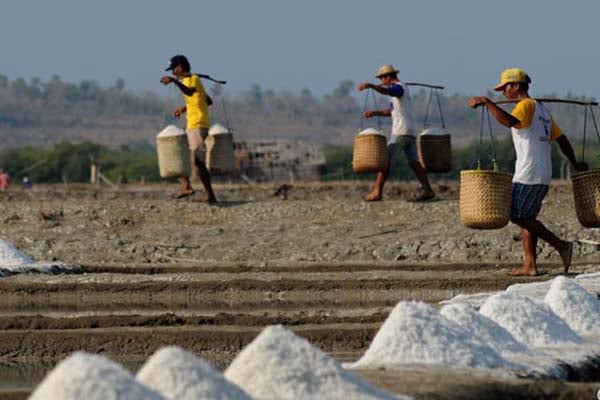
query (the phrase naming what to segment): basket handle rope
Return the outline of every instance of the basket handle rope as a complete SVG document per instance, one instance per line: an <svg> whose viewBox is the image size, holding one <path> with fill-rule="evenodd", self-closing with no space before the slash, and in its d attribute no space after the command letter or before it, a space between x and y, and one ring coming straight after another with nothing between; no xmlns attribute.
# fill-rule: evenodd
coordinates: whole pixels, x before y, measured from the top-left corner
<svg viewBox="0 0 600 400"><path fill-rule="evenodd" d="M593 105L590 104L585 108L584 119L583 137L582 150L582 161L586 162L585 161L586 136L587 115L588 107L589 107L590 114L595 130L596 135L600 143L600 132L595 116L593 109Z"/></svg>
<svg viewBox="0 0 600 400"><path fill-rule="evenodd" d="M491 118L489 110L485 107L482 107L481 112L481 119L479 137L479 142L477 160L476 159L477 166L477 170L481 170L481 164L483 143L484 129L485 120L487 119L488 125L488 129L491 143L492 157L492 162L493 170L497 171L498 169L496 157L495 143L492 128Z"/></svg>
<svg viewBox="0 0 600 400"><path fill-rule="evenodd" d="M171 100L172 100L175 89L171 86L167 86L167 96L164 103L163 114L162 123L162 127L166 126L167 122L167 118L169 117L169 108ZM185 130L185 124L184 119L180 117L181 122L179 123L175 122L174 124L179 127Z"/></svg>
<svg viewBox="0 0 600 400"><path fill-rule="evenodd" d="M445 129L445 123L442 110L438 87L431 87L429 92L424 121L423 129L428 129L431 125L429 120L429 116L430 106L433 95L435 95L439 113L441 124L443 129Z"/></svg>
<svg viewBox="0 0 600 400"><path fill-rule="evenodd" d="M228 114L226 104L224 97L222 97L221 100L222 105L224 113L225 123L226 121L227 128L229 131L229 132L233 133L233 128L232 130L228 116Z"/></svg>
<svg viewBox="0 0 600 400"><path fill-rule="evenodd" d="M367 111L368 105L369 96L372 96L373 104L376 111L378 108L377 101L374 92L370 89L369 88L365 97L364 103L360 119L359 131L362 131L364 128L364 123L366 118L364 116L365 112ZM382 126L381 117L377 114L377 127L381 132Z"/></svg>

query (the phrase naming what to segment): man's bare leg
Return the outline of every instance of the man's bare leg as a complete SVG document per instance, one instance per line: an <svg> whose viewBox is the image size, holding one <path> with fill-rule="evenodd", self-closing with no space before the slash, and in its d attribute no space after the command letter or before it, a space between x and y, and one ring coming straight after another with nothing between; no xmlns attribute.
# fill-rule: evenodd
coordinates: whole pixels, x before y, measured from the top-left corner
<svg viewBox="0 0 600 400"><path fill-rule="evenodd" d="M378 201L382 200L383 196L383 190L385 182L386 181L389 169L385 172L378 172L375 185L372 191L368 194L364 196L364 201Z"/></svg>
<svg viewBox="0 0 600 400"><path fill-rule="evenodd" d="M216 197L213 191L210 179L210 175L204 163L197 159L195 159L195 163L197 170L198 175L203 185L205 190L205 194L200 200L200 202L216 203L217 201Z"/></svg>
<svg viewBox="0 0 600 400"><path fill-rule="evenodd" d="M573 246L572 242L562 240L549 230L539 221L530 219L518 219L513 221L514 223L527 230L537 238L538 237L549 243L553 247L557 250L562 260L564 268L564 273L568 273L571 262Z"/></svg>
<svg viewBox="0 0 600 400"><path fill-rule="evenodd" d="M410 166L421 185L424 193L423 197L430 198L435 197L435 194L430 185L426 172L420 163L415 160L409 162Z"/></svg>
<svg viewBox="0 0 600 400"><path fill-rule="evenodd" d="M172 195L173 198L177 199L189 196L194 194L194 191L191 185L191 182L188 176L183 176L180 178L181 184L181 188Z"/></svg>
<svg viewBox="0 0 600 400"><path fill-rule="evenodd" d="M536 255L537 237L528 230L524 228L521 228L521 239L523 247L524 253L524 259L523 264L521 267L513 269L510 271L509 275L516 276L534 276L538 275L536 260Z"/></svg>

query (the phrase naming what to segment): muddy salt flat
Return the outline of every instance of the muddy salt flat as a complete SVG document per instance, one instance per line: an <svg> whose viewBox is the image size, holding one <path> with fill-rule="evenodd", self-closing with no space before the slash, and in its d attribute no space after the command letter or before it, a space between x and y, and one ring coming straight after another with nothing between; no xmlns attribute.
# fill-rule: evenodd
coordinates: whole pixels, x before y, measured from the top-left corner
<svg viewBox="0 0 600 400"><path fill-rule="evenodd" d="M126 187L118 191L79 187L37 187L32 194L18 191L0 195L0 236L32 259L81 265L80 273L66 275L20 274L0 279L2 306L0 317L0 375L5 397L24 398L60 360L78 350L104 354L135 373L155 351L166 345L178 345L224 370L239 352L268 325L281 324L340 362L353 362L361 358L398 301L419 300L439 308L439 302L461 295L501 291L516 283L541 283L536 295L543 301L552 280L561 270L557 255L546 246L540 247L541 269L548 274L534 278L511 278L505 275L520 260L521 246L515 226L485 233L460 227L456 186L451 183L433 185L440 200L425 205L405 202L413 185L391 183L385 201L367 205L359 197L369 189L368 184L352 183L292 185L285 198L276 195L279 185L216 185L221 207L200 206L191 199L175 202L167 197L176 186ZM395 370L362 369L353 371L383 390L424 398L543 398L564 396L593 398L599 385L587 377L568 376L569 381L498 376L485 370L408 363ZM569 187L553 186L540 217L550 228L571 239L599 240L595 230L582 230L575 217ZM596 247L576 246L572 274L599 272ZM600 291L578 279L574 279L593 294Z"/></svg>

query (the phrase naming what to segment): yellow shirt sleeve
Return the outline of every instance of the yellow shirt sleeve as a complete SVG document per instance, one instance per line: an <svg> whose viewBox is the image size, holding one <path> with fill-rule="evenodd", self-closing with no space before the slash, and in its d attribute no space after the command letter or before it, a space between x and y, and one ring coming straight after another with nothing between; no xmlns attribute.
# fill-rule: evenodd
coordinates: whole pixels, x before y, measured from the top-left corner
<svg viewBox="0 0 600 400"><path fill-rule="evenodd" d="M521 128L525 128L529 127L532 123L536 104L534 100L527 98L529 99L524 99L518 102L512 111L511 115L518 119L521 123Z"/></svg>

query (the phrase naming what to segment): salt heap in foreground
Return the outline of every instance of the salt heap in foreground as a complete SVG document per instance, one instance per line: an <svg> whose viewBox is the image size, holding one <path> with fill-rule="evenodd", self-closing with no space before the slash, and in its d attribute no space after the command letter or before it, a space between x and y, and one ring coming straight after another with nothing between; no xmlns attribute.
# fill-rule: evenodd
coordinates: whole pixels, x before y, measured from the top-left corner
<svg viewBox="0 0 600 400"><path fill-rule="evenodd" d="M463 327L469 330L473 335L479 341L488 345L500 354L505 353L521 353L527 351L527 347L516 340L512 334L492 320L484 316L469 305L456 303L443 306L440 312L443 316Z"/></svg>
<svg viewBox="0 0 600 400"><path fill-rule="evenodd" d="M581 344L585 341L579 336L545 304L524 296L508 292L502 292L489 297L480 309L480 313L496 322L512 334L520 342L530 347L546 347Z"/></svg>
<svg viewBox="0 0 600 400"><path fill-rule="evenodd" d="M183 400L209 399L214 400L250 400L249 396L240 388L225 379L223 375L206 362L196 357L192 354L176 346L169 346L161 349L148 359L137 375L138 381L163 395L166 399Z"/></svg>
<svg viewBox="0 0 600 400"><path fill-rule="evenodd" d="M368 400L385 400L397 398L371 386L356 375L346 370L337 362L302 338L278 325L267 327L247 346L238 354L225 373L226 378L235 383L256 399L302 400L323 399Z"/></svg>
<svg viewBox="0 0 600 400"><path fill-rule="evenodd" d="M11 243L7 241L0 239L0 267L6 267L18 265L29 264L34 263L34 260L29 257L25 254L21 252Z"/></svg>
<svg viewBox="0 0 600 400"><path fill-rule="evenodd" d="M560 276L553 280L549 290L546 295L544 301L552 310L557 315L566 322L571 329L580 335L600 335L600 302L595 295L589 292L573 280Z"/></svg>
<svg viewBox="0 0 600 400"><path fill-rule="evenodd" d="M443 316L431 306L421 302L399 302L392 311L376 335L366 353L352 366L369 368L390 367L398 366L409 363L424 363L447 364L456 366L493 368L507 366L507 362L493 349L474 338L470 332Z"/></svg>
<svg viewBox="0 0 600 400"><path fill-rule="evenodd" d="M130 373L119 365L102 356L85 353L77 352L60 362L45 378L30 396L29 400L108 400L165 400L162 396L136 381Z"/></svg>

